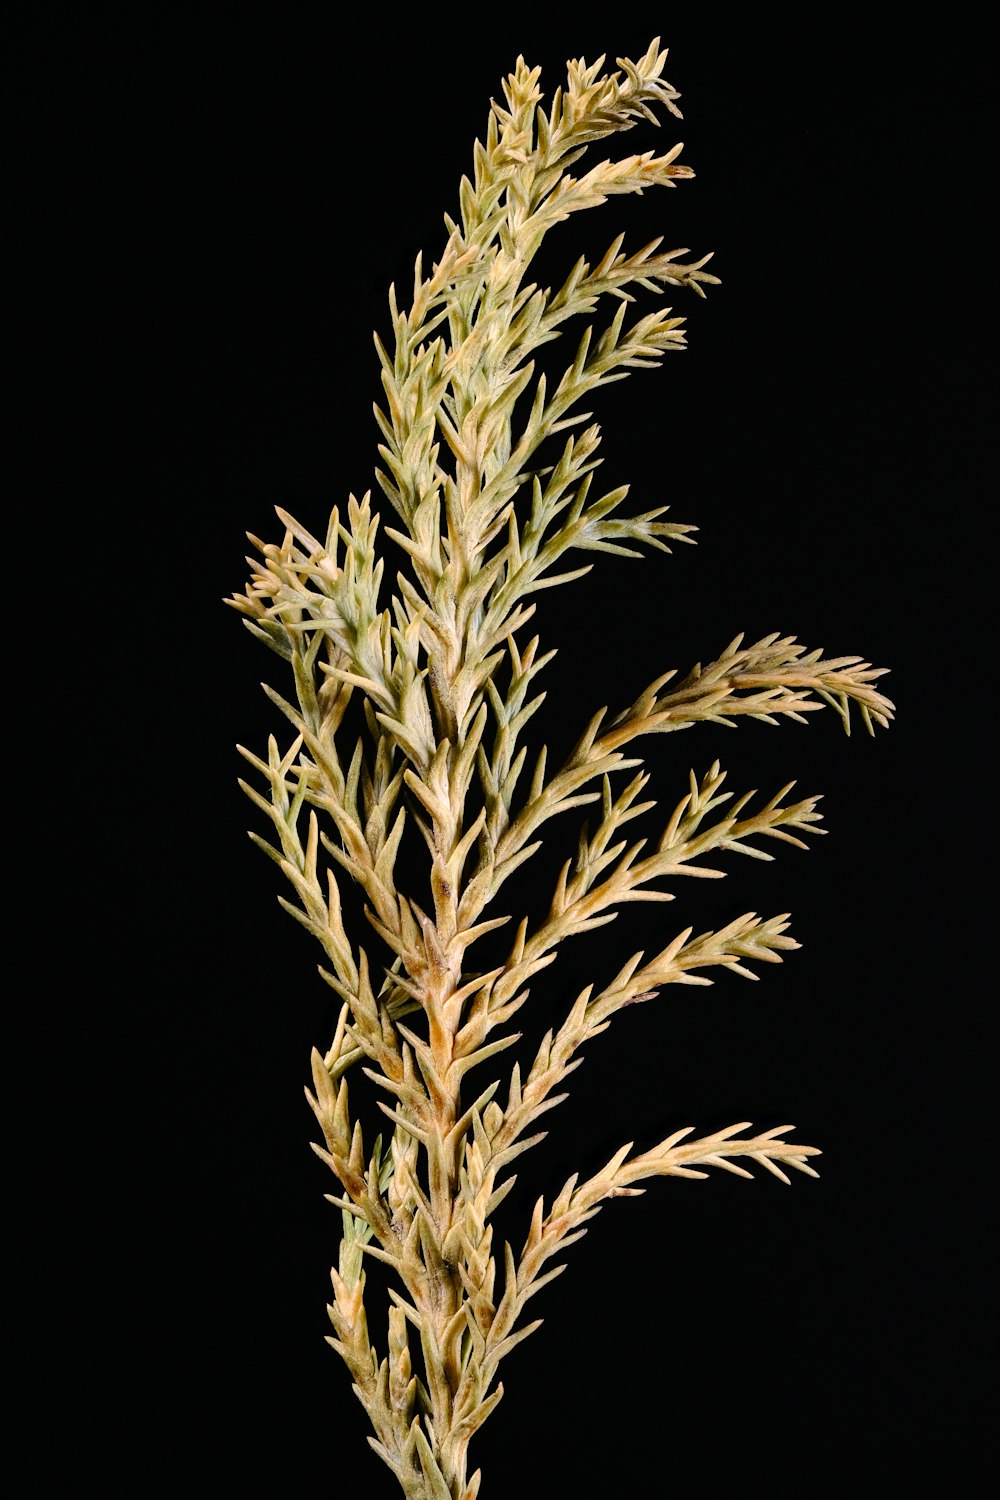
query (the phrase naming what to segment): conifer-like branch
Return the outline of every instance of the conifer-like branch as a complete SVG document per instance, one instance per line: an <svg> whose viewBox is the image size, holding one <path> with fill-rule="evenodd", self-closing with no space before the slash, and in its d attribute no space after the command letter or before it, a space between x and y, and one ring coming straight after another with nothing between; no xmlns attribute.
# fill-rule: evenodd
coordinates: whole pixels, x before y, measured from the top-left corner
<svg viewBox="0 0 1000 1500"><path fill-rule="evenodd" d="M386 600L378 515L368 494L334 513L322 539L280 509L281 542L257 541L249 584L231 600L251 632L291 667L291 688L267 693L290 727L290 744L241 752L263 787L240 783L270 829L253 836L288 882L280 902L321 944L323 975L342 1007L331 1048L313 1053L309 1100L323 1135L315 1149L334 1175L342 1232L329 1313L338 1350L373 1426L372 1445L412 1500L475 1500L481 1475L468 1473L468 1443L502 1399L498 1366L539 1324L520 1321L529 1300L563 1270L549 1261L581 1235L607 1199L642 1192L635 1184L655 1176L704 1177L715 1166L744 1177L755 1163L786 1183L788 1167L811 1176L816 1148L786 1141L787 1125L745 1136L746 1124L690 1140L687 1128L637 1156L627 1144L593 1177L569 1180L547 1210L539 1197L521 1254L493 1252L493 1216L515 1180L510 1166L541 1138L538 1121L565 1098L564 1083L618 1012L673 985L706 985L720 970L749 978L796 947L785 914L764 919L750 911L712 932L672 923L651 953L636 952L608 982L589 984L539 1045L527 1074L496 1060L521 1037L508 1026L563 943L612 922L625 902L675 902L686 878L721 878L736 853L762 860L820 830L816 795L790 802L791 783L752 810L753 791L733 799L717 761L690 782L657 834L625 829L654 810L636 742L648 736L749 717L774 725L830 705L849 731L854 711L871 733L893 717L876 669L857 656L828 657L786 635L734 641L709 665L660 674L628 708L593 712L563 764L550 769L545 745L529 744L529 727L545 696L536 681L554 654L526 631L540 591L578 579L592 567L572 554L607 552L632 558L692 541L693 526L671 520L656 494L632 510L627 485L597 485L601 429L582 408L602 388L684 347L683 322L661 298L675 289L703 292L718 279L658 238L631 250L619 235L595 265L580 257L556 288L528 279L541 243L553 226L612 197L691 178L679 147L582 161L594 145L676 109L677 92L661 77L666 55L656 40L640 60L574 62L546 107L537 70L519 60L490 114L439 256L427 273L418 256L408 304L391 288L387 333L375 340L382 381L378 483L394 516L386 532L406 559ZM551 818L585 806L591 810L540 920L515 919L517 873L539 848ZM380 1357L369 1338L364 1259L380 1259L394 1276L386 1352ZM346 1074L358 1062L381 1093L374 1141L352 1111ZM363 898L368 948L349 932L341 896L352 886ZM503 927L508 931L493 968L470 966L473 945ZM537 367L538 350L568 337L555 380ZM425 856L426 879L414 887L403 851Z"/></svg>

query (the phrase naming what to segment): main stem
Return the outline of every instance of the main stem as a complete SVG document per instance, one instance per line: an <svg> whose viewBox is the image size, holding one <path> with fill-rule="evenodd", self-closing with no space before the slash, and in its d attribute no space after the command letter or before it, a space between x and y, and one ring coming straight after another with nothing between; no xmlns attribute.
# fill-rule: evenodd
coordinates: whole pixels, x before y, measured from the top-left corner
<svg viewBox="0 0 1000 1500"><path fill-rule="evenodd" d="M447 1144L461 1112L461 1075L454 1071L455 1039L462 1021L462 1002L453 1000L461 985L465 946L458 932L458 879L449 878L449 863L462 837L463 807L453 805L452 780L460 730L467 706L453 701L468 647L468 621L464 630L451 632L451 640L430 673L440 733L450 741L441 794L444 812L434 825L435 852L431 876L435 911L435 958L428 979L426 999L430 1049L440 1089L432 1090L433 1119L429 1158L430 1203L438 1246L445 1246L459 1194L462 1142ZM432 1450L455 1500L464 1500L467 1484L467 1453L470 1435L454 1435L454 1405L463 1373L462 1351L464 1326L455 1322L465 1294L458 1267L439 1255L430 1270L424 1319L434 1339L423 1338L423 1352L433 1410ZM453 598L461 598L461 582L469 575L464 536L452 537L451 573Z"/></svg>

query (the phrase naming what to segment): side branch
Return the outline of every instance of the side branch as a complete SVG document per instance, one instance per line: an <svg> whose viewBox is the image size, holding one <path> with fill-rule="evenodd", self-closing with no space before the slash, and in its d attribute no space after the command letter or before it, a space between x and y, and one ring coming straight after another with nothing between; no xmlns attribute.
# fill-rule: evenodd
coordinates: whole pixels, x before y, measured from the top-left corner
<svg viewBox="0 0 1000 1500"><path fill-rule="evenodd" d="M748 912L718 931L693 936L691 927L681 932L660 952L643 964L643 953L633 955L612 982L595 994L592 985L582 991L558 1031L547 1031L524 1083L518 1064L511 1075L507 1106L491 1140L491 1158L499 1167L544 1138L544 1134L524 1135L541 1115L565 1100L569 1095L555 1092L584 1060L578 1055L584 1045L607 1029L614 1015L632 1004L648 1001L669 984L712 984L703 970L720 967L752 980L757 977L748 963L781 963L783 953L797 949L799 944L787 934L787 914L764 920ZM517 1002L506 1002L505 1011L509 1013Z"/></svg>
<svg viewBox="0 0 1000 1500"><path fill-rule="evenodd" d="M542 1197L537 1200L528 1236L517 1262L507 1246L507 1283L487 1337L484 1364L491 1378L502 1358L540 1326L540 1319L512 1332L530 1297L564 1271L565 1264L545 1270L550 1258L586 1234L586 1224L609 1198L638 1195L645 1190L631 1185L654 1176L707 1177L700 1167L718 1167L745 1178L753 1175L732 1159L738 1157L761 1166L787 1185L790 1180L783 1168L789 1167L813 1177L818 1176L806 1159L819 1154L816 1148L781 1139L793 1126L780 1126L756 1136L740 1137L737 1133L750 1127L745 1122L681 1145L693 1127L679 1130L650 1151L627 1161L632 1142L622 1147L599 1173L578 1186L575 1174L566 1183L546 1215Z"/></svg>
<svg viewBox="0 0 1000 1500"><path fill-rule="evenodd" d="M808 652L796 639L774 633L745 648L742 634L736 637L717 660L704 667L699 662L679 685L666 694L660 690L676 675L671 672L660 677L594 741L596 753L621 746L639 735L674 730L698 722L713 722L732 727L733 717L750 715L772 725L778 722L778 714L804 723L803 714L817 710L825 703L838 712L849 735L852 704L856 706L870 734L876 725L888 727L895 705L872 684L889 669L875 668L856 655L825 659L820 648Z"/></svg>

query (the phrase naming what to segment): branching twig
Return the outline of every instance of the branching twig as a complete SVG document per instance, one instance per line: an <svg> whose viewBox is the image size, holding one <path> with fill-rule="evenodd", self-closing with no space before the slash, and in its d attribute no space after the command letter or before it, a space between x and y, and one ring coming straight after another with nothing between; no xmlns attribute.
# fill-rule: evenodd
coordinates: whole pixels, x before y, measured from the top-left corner
<svg viewBox="0 0 1000 1500"><path fill-rule="evenodd" d="M315 1150L334 1174L343 1227L330 1311L336 1348L373 1425L372 1445L412 1500L476 1500L481 1475L468 1473L468 1443L501 1400L498 1365L539 1323L519 1323L528 1301L564 1269L549 1264L611 1197L633 1195L650 1176L704 1177L713 1166L744 1176L755 1162L786 1183L789 1166L809 1175L815 1148L785 1141L786 1126L746 1137L744 1124L689 1141L684 1129L635 1157L627 1145L586 1182L570 1178L547 1212L539 1197L521 1255L493 1253L493 1216L514 1182L510 1164L544 1136L536 1128L589 1044L624 1007L651 1000L670 984L703 985L720 969L749 978L796 947L784 915L762 919L750 911L715 931L672 930L651 957L636 952L606 985L589 984L541 1043L524 1078L520 1066L470 1089L465 1078L520 1039L506 1024L527 1004L529 983L555 960L560 944L611 922L625 902L673 902L681 877L721 878L730 854L771 859L770 848L820 832L816 795L788 803L789 784L752 812L752 792L733 800L717 761L690 784L656 837L624 831L654 808L634 745L642 737L749 716L772 725L832 705L849 732L853 706L869 730L889 722L894 706L874 685L881 672L855 656L829 658L777 634L745 646L742 637L679 682L667 671L615 717L599 709L560 768L550 772L544 745L529 753L525 731L544 698L535 681L553 656L525 633L538 593L588 573L572 552L638 555L693 538L657 501L631 514L628 486L594 487L601 430L581 408L601 388L684 347L683 321L664 305L633 311L637 292L659 299L669 287L703 292L717 278L658 239L631 251L619 235L594 266L580 258L555 290L527 279L551 227L610 198L690 178L678 147L581 163L590 146L676 107L677 92L661 78L666 55L655 41L639 61L569 63L566 83L543 108L538 72L519 60L490 116L441 254L428 273L418 258L408 307L390 290L390 330L375 342L382 373L378 482L395 516L387 531L407 560L385 605L377 516L367 495L334 513L323 540L281 510L282 541L251 541L259 554L245 591L231 600L250 630L291 667L290 696L266 689L293 732L289 747L241 751L267 790L240 783L273 831L252 837L277 864L291 889L280 902L322 945L325 977L342 1006L331 1048L313 1054L310 1100L324 1138ZM469 949L512 919L496 909L500 890L537 850L549 819L585 805L594 809L539 921L512 925L505 959L486 969L470 968ZM386 1352L380 1357L368 1334L364 1258L380 1259L394 1276ZM347 1073L356 1062L378 1087L381 1133L368 1143L349 1102ZM346 884L359 888L369 929L369 951L347 932L340 893ZM561 374L551 382L534 364L538 350L572 332ZM426 854L427 881L412 885L407 844ZM362 712L348 740L349 713Z"/></svg>

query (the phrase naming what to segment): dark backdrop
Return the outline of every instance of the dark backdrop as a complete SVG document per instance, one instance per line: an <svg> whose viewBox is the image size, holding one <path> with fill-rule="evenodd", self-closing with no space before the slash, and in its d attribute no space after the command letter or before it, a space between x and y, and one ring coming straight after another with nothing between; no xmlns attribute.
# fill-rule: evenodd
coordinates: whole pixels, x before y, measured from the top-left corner
<svg viewBox="0 0 1000 1500"><path fill-rule="evenodd" d="M364 8L217 5L25 10L9 61L18 346L16 524L22 539L46 516L45 553L13 543L41 619L43 722L58 724L48 785L84 915L64 982L58 938L39 970L47 1027L80 1037L70 1140L83 1136L80 1206L58 1237L93 1268L66 1310L74 1347L107 1360L75 1383L87 1433L85 1466L107 1493L134 1493L143 1451L143 1493L341 1492L343 1470L372 1497L397 1492L365 1445L366 1421L322 1335L339 1227L302 1093L311 1045L327 1046L336 1012L308 941L276 905L277 875L244 836L262 821L237 790L236 740L258 749L282 725L256 685L281 673L220 600L245 582L243 531L274 537L276 503L319 530L331 506L374 483L375 326L386 334L388 281L405 288L419 247L433 258L500 78L523 50L552 90L567 54L638 53L662 31L686 120L664 125L698 175L676 191L617 201L556 234L550 275L627 227L633 247L656 235L715 257L721 288L673 300L688 319L690 350L603 393L604 479L700 527L699 545L637 563L601 558L589 579L540 597L538 631L559 650L533 730L557 756L599 704L623 705L658 672L715 656L736 633L797 632L806 643L888 664L900 719L889 733L845 737L832 713L803 726L703 729L647 742L652 793L670 806L718 754L735 788L822 790L829 836L768 866L744 860L728 882L680 889L676 907L643 907L567 951L521 1014L527 1055L583 984L683 926L790 909L803 949L753 987L731 976L630 1010L589 1050L545 1145L526 1157L500 1227L519 1244L535 1194L598 1166L627 1138L646 1146L679 1126L792 1120L823 1151L821 1182L667 1181L605 1211L533 1309L547 1324L505 1367L506 1399L473 1448L489 1497L668 1493L679 1466L682 1494L817 1493L825 1482L959 1480L986 1416L969 1368L980 1336L983 1256L978 1165L985 1096L971 861L980 757L969 655L985 613L980 303L981 41L942 18L933 33L870 26L856 9L799 19L677 15L647 4L597 19L501 10L421 12L400 23ZM548 869L526 876L523 900L540 902Z"/></svg>

